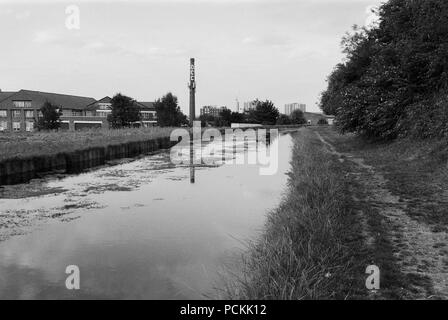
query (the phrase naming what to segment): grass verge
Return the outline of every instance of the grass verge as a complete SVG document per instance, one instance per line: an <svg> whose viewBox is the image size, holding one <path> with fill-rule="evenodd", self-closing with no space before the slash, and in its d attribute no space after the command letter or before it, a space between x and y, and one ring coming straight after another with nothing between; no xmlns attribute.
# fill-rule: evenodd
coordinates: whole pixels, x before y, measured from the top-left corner
<svg viewBox="0 0 448 320"><path fill-rule="evenodd" d="M81 131L36 132L32 133L4 133L0 134L0 161L12 158L25 158L43 155L50 155L92 148L138 141L144 141L169 136L174 128L167 128L154 127L150 128L121 129L117 130L96 129Z"/></svg>
<svg viewBox="0 0 448 320"><path fill-rule="evenodd" d="M234 299L344 299L350 297L354 287L363 287L362 278L353 275L363 273L353 258L353 252L362 252L362 238L355 211L351 209L346 176L343 164L337 161L333 155L327 151L315 133L308 129L301 129L294 137L294 146L287 192L279 208L269 213L264 231L261 237L252 243L244 260L242 271L227 288L227 296Z"/></svg>

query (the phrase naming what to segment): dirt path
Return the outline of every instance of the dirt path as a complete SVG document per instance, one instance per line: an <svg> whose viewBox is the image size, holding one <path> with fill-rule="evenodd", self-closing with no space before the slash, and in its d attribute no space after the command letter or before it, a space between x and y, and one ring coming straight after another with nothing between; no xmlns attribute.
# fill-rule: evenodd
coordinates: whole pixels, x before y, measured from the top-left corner
<svg viewBox="0 0 448 320"><path fill-rule="evenodd" d="M395 265L403 277L404 281L408 282L407 292L400 295L406 298L425 299L448 299L448 269L447 256L448 232L443 230L434 231L432 226L411 218L407 213L408 207L412 205L409 201L394 194L388 187L388 181L380 169L366 164L366 160L355 153L342 153L337 151L336 147L324 138L319 132L315 131L319 138L332 154L336 155L341 162L346 161L352 163L350 175L365 191L365 196L362 200L354 196L353 202L363 202L364 207L370 207L378 213L382 223L387 230L375 228L368 221L373 218L368 216L371 210L361 210L360 215L364 229L364 235L367 247L378 246L379 238L385 235L381 233L387 233L388 242L391 246L391 252Z"/></svg>

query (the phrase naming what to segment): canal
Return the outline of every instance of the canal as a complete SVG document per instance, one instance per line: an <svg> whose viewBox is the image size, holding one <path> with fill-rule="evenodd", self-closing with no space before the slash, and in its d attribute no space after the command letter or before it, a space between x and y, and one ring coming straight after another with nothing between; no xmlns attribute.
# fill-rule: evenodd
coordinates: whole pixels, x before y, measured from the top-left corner
<svg viewBox="0 0 448 320"><path fill-rule="evenodd" d="M272 141L268 148L278 147L278 169L275 175L260 175L259 166L246 164L231 164L228 158L214 166L199 166L194 169L195 183L191 183L191 168L185 165L173 165L168 151L100 168L74 176L62 175L33 180L27 184L0 188L0 299L204 299L216 297L230 265L237 265L248 239L253 239L262 228L268 211L278 205L286 185L292 146L292 133L285 133ZM65 283L68 276L65 272L68 265L77 265L80 271L80 290L67 290ZM239 156L257 152L250 144L241 150Z"/></svg>

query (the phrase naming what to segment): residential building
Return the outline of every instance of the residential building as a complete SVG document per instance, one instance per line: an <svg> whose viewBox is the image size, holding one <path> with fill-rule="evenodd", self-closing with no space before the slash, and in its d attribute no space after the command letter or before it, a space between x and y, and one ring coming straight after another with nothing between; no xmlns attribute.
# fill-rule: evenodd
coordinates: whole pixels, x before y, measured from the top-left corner
<svg viewBox="0 0 448 320"><path fill-rule="evenodd" d="M257 104L256 101L252 101L248 102L244 102L244 112L248 112L252 110L256 109Z"/></svg>
<svg viewBox="0 0 448 320"><path fill-rule="evenodd" d="M0 91L0 131L20 132L29 131L33 131L40 115L40 109L46 101L59 106L62 112L61 120L62 124L62 129L75 130L80 130L86 128L95 128L99 127L108 128L109 124L107 120L107 116L111 111L111 97L106 97L98 101L94 98L61 94L27 90L21 90L17 92L6 92ZM142 120L138 125L147 126L154 126L157 122L156 112L152 102L137 102L141 110L142 116Z"/></svg>
<svg viewBox="0 0 448 320"><path fill-rule="evenodd" d="M288 104L285 104L285 115L289 116L296 110L301 110L302 112L306 112L306 104L298 103L292 103Z"/></svg>
<svg viewBox="0 0 448 320"><path fill-rule="evenodd" d="M157 125L157 116L156 111L154 106L154 102L136 102L141 111L142 118L140 123L144 127L148 127ZM103 98L88 106L86 109L87 112L92 112L96 116L103 119L107 119L108 115L112 113L112 105L111 100L113 99L107 96Z"/></svg>
<svg viewBox="0 0 448 320"><path fill-rule="evenodd" d="M206 115L216 117L220 117L220 113L228 108L224 106L221 107L213 106L205 106L201 108L200 113L201 116Z"/></svg>

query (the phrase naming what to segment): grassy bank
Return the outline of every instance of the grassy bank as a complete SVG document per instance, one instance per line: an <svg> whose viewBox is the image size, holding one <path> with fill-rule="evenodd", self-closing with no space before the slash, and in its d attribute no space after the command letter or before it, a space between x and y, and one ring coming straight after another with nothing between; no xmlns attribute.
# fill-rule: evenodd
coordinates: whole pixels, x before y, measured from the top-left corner
<svg viewBox="0 0 448 320"><path fill-rule="evenodd" d="M320 132L342 155L347 161L347 170L351 177L350 193L354 199L353 203L363 215L365 222L365 229L369 236L368 256L364 259L380 266L382 273L382 290L375 298L404 299L434 299L441 298L448 299L448 141L444 139L429 139L425 140L403 139L388 143L367 142L360 138L352 135L342 136L329 131Z"/></svg>
<svg viewBox="0 0 448 320"><path fill-rule="evenodd" d="M356 224L354 212L349 208L346 181L342 164L335 160L333 155L328 152L317 136L310 129L303 129L294 136L294 146L287 192L279 208L268 215L265 231L262 236L253 243L245 257L243 274L229 287L229 293L232 298L245 299L305 299L344 298L350 293L350 288L357 280L350 277L354 265L350 258L351 253L350 248L356 247Z"/></svg>
<svg viewBox="0 0 448 320"><path fill-rule="evenodd" d="M83 131L35 132L33 133L0 133L0 161L12 158L24 158L43 155L51 155L59 153L70 152L85 149L132 142L149 140L169 136L173 128L163 128L156 127L152 128L109 130L94 129Z"/></svg>
<svg viewBox="0 0 448 320"><path fill-rule="evenodd" d="M48 155L53 155L59 153L78 151L91 148L102 147L132 142L145 141L165 137L169 137L174 128L150 127L152 128L139 128L110 130L102 129L95 129L80 131L71 131L20 133L0 133L0 161L15 158L27 158L35 156ZM277 128L281 131L295 126L268 126L262 128L271 129Z"/></svg>
<svg viewBox="0 0 448 320"><path fill-rule="evenodd" d="M243 299L425 299L448 298L448 166L448 143L442 140L420 141L402 140L385 144L372 143L352 135L339 135L330 127L302 129L294 138L294 147L288 186L281 206L269 213L263 234L252 243L245 254L242 273L234 278L227 291L230 298ZM370 265L379 266L381 274L381 289L376 292L368 291L365 286L366 277L365 270Z"/></svg>

